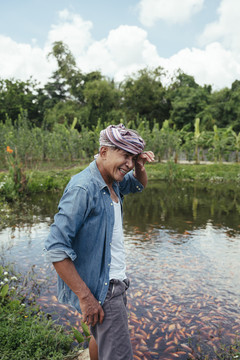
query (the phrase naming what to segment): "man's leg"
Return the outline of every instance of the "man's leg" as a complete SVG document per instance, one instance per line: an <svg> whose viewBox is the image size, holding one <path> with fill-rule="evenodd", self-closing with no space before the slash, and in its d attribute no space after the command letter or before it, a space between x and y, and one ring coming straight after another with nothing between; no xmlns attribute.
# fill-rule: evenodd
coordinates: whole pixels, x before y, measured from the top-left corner
<svg viewBox="0 0 240 360"><path fill-rule="evenodd" d="M90 360L98 360L98 349L97 344L93 336L92 336L89 343L89 348Z"/></svg>
<svg viewBox="0 0 240 360"><path fill-rule="evenodd" d="M91 330L97 343L99 360L132 360L133 356L128 326L128 318L126 308L126 290L129 286L127 284L118 280L111 280L108 293L105 301L103 305L104 314L104 319L102 324L97 323Z"/></svg>

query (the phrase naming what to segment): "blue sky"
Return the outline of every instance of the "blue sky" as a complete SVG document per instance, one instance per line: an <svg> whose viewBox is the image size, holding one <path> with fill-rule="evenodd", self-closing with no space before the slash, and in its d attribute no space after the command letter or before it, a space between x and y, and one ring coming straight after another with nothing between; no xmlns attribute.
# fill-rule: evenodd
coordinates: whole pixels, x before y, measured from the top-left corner
<svg viewBox="0 0 240 360"><path fill-rule="evenodd" d="M201 84L210 84L217 89L228 86L236 79L240 79L240 44L239 40L240 30L238 15L240 11L240 0L100 0L68 0L0 0L0 78L7 78L12 77L25 80L32 76L44 84L56 66L53 59L47 60L47 54L51 49L53 41L63 40L69 47L76 59L78 65L85 73L96 69L101 70L103 75L115 78L116 81L122 81L126 76L130 75L144 67L154 68L161 65L171 76L179 68L195 77L196 81Z"/></svg>

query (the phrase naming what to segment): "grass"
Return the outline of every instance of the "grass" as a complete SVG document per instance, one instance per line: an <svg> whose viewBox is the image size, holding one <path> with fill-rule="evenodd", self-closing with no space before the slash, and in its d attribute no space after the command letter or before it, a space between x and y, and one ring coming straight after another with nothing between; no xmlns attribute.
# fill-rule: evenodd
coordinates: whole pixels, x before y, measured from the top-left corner
<svg viewBox="0 0 240 360"><path fill-rule="evenodd" d="M1 350L0 355L0 360L7 360L11 359L18 360L51 360L64 360L76 359L79 348L73 347L74 339L74 334L68 331L62 326L56 323L46 314L41 311L35 305L34 301L27 299L21 295L21 288L22 282L20 277L13 274L10 266L4 268L0 265L0 320L1 324L0 329L0 346Z"/></svg>
<svg viewBox="0 0 240 360"><path fill-rule="evenodd" d="M162 180L171 182L178 181L190 181L201 182L205 181L215 183L233 183L240 184L240 164L203 164L199 165L189 164L176 164L172 161L165 163L161 163L147 164L146 167L148 174L149 180ZM67 164L69 166L65 167L59 168L59 164L51 164L51 168L49 170L49 163L47 163L45 169L42 163L41 166L41 170L37 169L33 170L27 170L26 172L28 180L26 191L28 193L33 193L51 190L63 189L73 175L84 169L88 165L79 165L75 163ZM7 186L9 182L9 176L7 172L0 172L0 195L6 193L11 193L11 188Z"/></svg>
<svg viewBox="0 0 240 360"><path fill-rule="evenodd" d="M240 183L240 164L201 164L197 165L193 164L176 164L173 162L168 162L163 164L157 163L147 165L147 168L149 179L155 180L176 181L193 181L198 182L207 181L219 183L223 182L231 182Z"/></svg>

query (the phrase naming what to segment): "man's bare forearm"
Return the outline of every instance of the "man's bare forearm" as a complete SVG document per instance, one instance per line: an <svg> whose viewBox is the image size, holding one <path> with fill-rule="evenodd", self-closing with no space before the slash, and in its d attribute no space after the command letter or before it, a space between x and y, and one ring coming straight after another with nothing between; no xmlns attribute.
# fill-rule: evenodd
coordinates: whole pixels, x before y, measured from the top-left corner
<svg viewBox="0 0 240 360"><path fill-rule="evenodd" d="M55 269L60 277L68 286L78 297L80 301L89 295L90 291L89 289L78 273L73 262L72 262L70 258L67 258L62 261L56 262L53 263Z"/></svg>
<svg viewBox="0 0 240 360"><path fill-rule="evenodd" d="M68 286L77 296L79 300L79 302L83 317L83 321L90 325L94 326L97 322L102 323L104 317L104 313L102 308L97 300L93 295L88 287L82 279L78 273L73 262L68 258L58 262L54 262L53 264L58 274L61 278Z"/></svg>

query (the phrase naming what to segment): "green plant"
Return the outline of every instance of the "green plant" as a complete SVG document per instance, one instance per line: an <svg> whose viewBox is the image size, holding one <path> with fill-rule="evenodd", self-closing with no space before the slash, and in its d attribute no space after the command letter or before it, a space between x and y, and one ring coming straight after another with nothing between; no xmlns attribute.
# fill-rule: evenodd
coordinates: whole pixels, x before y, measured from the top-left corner
<svg viewBox="0 0 240 360"><path fill-rule="evenodd" d="M236 340L234 344L230 345L231 346L222 345L218 351L216 351L217 358L220 360L239 360L240 358L240 339Z"/></svg>
<svg viewBox="0 0 240 360"><path fill-rule="evenodd" d="M181 178L181 172L179 171L180 169L176 163L172 160L169 160L166 165L166 179L170 182L174 181L180 178Z"/></svg>
<svg viewBox="0 0 240 360"><path fill-rule="evenodd" d="M27 184L28 180L24 169L22 164L19 159L17 154L17 150L15 147L15 152L9 147L11 146L7 146L6 151L6 156L7 162L9 166L9 173L4 183L1 187L1 191L9 198L14 198L20 195L25 193L27 186Z"/></svg>
<svg viewBox="0 0 240 360"><path fill-rule="evenodd" d="M72 359L76 357L76 348L72 351L72 347L74 339L72 334L66 332L63 326L57 324L53 321L37 307L28 302L28 306L23 302L23 298L18 294L17 287L21 281L20 279L11 273L11 269L0 266L0 299L1 303L0 310L0 349L1 347L0 359L5 360L9 359L22 360L27 360L31 359L36 360L55 360Z"/></svg>
<svg viewBox="0 0 240 360"><path fill-rule="evenodd" d="M72 329L74 336L78 342L79 344L83 344L85 341L89 342L91 337L90 332L90 331L87 324L85 324L82 320L81 324L83 332L82 334L79 330L75 329L77 328L72 328Z"/></svg>

